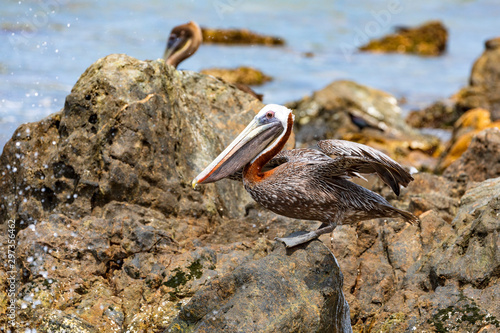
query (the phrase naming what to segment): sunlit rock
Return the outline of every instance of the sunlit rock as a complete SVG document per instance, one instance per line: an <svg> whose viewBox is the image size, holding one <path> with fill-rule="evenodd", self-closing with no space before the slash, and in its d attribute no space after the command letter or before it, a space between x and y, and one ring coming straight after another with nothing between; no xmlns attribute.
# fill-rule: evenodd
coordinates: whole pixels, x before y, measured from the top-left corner
<svg viewBox="0 0 500 333"><path fill-rule="evenodd" d="M408 123L415 127L451 128L461 115L470 109L481 108L490 111L492 121L500 120L500 98L499 94L500 88L500 38L495 38L485 42L485 50L473 65L469 79L469 85L461 89L456 93L446 102L439 101L421 110L412 112L408 117Z"/></svg>
<svg viewBox="0 0 500 333"><path fill-rule="evenodd" d="M220 78L225 81L231 83L236 83L248 85L261 85L273 79L262 72L256 69L249 67L242 66L235 69L229 69L215 68L205 69L201 71L201 73L214 76Z"/></svg>
<svg viewBox="0 0 500 333"><path fill-rule="evenodd" d="M245 29L214 29L210 28L202 27L203 43L210 44L210 43L219 44L239 44L254 45L256 44L272 46L280 46L285 44L285 40L283 38L271 36L262 35Z"/></svg>
<svg viewBox="0 0 500 333"><path fill-rule="evenodd" d="M372 40L367 44L358 48L362 51L390 53L407 53L425 56L438 56L444 53L446 49L448 34L447 30L441 22L437 21L431 21L415 28L403 27L399 27L397 32L376 40Z"/></svg>

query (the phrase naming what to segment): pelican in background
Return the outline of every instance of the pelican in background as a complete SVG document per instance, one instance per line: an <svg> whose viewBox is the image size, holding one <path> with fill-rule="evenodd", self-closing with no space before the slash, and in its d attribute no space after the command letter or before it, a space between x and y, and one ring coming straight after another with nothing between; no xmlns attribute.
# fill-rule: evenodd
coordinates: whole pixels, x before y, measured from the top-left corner
<svg viewBox="0 0 500 333"><path fill-rule="evenodd" d="M320 150L304 149L282 150L291 133L294 119L292 111L283 106L270 104L264 107L236 139L209 165L193 180L192 185L211 183L227 177L234 178L241 178L241 170L243 184L254 200L266 208L280 215L293 218L324 222L319 229L299 236L276 239L285 243L286 247L294 247L316 238L323 234L332 232L337 225L356 222L369 219L387 217L402 218L411 223L418 222L417 218L411 213L395 208L381 196L348 180L352 177L362 177L359 173L376 173L398 196L400 192L400 185L407 186L413 177L397 163L386 155L368 146L341 140L325 140L317 143ZM332 158L327 155L337 156Z"/></svg>
<svg viewBox="0 0 500 333"><path fill-rule="evenodd" d="M166 48L164 52L163 58L167 64L176 67L184 60L188 58L197 51L203 40L202 31L198 24L192 21L189 22L189 23L177 26L173 28L168 39ZM240 83L230 83L240 90L253 96L262 102L263 99L263 95L257 93L247 85Z"/></svg>
<svg viewBox="0 0 500 333"><path fill-rule="evenodd" d="M172 29L167 44L163 57L166 63L176 68L181 62L195 53L201 44L203 39L201 29L196 22L190 21L189 23L177 26Z"/></svg>

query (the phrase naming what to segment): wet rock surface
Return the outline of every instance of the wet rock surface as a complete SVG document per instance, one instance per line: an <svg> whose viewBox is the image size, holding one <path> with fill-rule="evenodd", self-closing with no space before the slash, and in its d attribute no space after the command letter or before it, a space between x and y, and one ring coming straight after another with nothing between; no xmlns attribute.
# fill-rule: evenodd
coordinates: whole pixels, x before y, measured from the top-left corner
<svg viewBox="0 0 500 333"><path fill-rule="evenodd" d="M38 122L20 126L6 145L0 159L0 227L6 231L8 220L16 220L17 331L29 328L54 332L161 332L165 331L236 332L243 326L248 331L349 332L349 318L354 332L480 332L499 330L500 269L500 215L499 130L490 128L476 134L466 152L440 175L420 172L398 198L378 181L365 185L379 192L396 207L418 214L421 224L410 225L398 220L380 219L337 227L333 233L297 249L289 250L271 240L295 231L316 229L320 223L282 218L259 208L237 182L227 180L192 190L189 182L226 146L262 106L257 100L216 79L195 73L177 71L160 61L140 61L124 55L111 55L96 62L83 74L68 97L62 110ZM313 145L316 139L357 136L376 148L383 148L399 161L410 161L415 151L430 157L425 144L431 140L404 124L394 97L350 82L336 83L295 104L297 119L296 134L302 145ZM0 266L0 325L6 325L8 270L6 265ZM7 232L0 235L2 253L7 253Z"/></svg>
<svg viewBox="0 0 500 333"><path fill-rule="evenodd" d="M236 44L255 45L255 44L271 46L281 46L285 44L285 40L279 37L263 35L250 31L246 29L214 29L210 28L202 27L203 42L209 44L209 43L222 44Z"/></svg>
<svg viewBox="0 0 500 333"><path fill-rule="evenodd" d="M440 21L430 21L416 28L404 27L399 27L397 32L379 39L370 41L368 44L364 45L359 48L362 51L393 53L393 52L415 54L425 56L438 56L444 53L446 49L448 34L446 27Z"/></svg>

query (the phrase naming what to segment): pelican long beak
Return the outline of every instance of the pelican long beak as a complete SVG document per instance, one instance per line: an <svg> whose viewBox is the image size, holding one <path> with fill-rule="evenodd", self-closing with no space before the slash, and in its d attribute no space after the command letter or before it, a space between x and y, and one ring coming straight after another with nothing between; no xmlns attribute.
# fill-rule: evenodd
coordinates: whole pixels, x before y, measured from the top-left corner
<svg viewBox="0 0 500 333"><path fill-rule="evenodd" d="M176 52L180 49L181 50L185 48L188 44L186 41L186 37L182 36L171 36L168 41L167 44L166 48L164 52L163 59L168 62L168 59ZM179 48L183 45L185 45L181 48Z"/></svg>
<svg viewBox="0 0 500 333"><path fill-rule="evenodd" d="M282 124L278 121L267 121L264 119L255 117L250 123L226 149L207 167L193 180L192 184L193 188L199 183L201 184L214 182L223 178L227 177L241 169L258 155L276 138L281 134L284 129Z"/></svg>

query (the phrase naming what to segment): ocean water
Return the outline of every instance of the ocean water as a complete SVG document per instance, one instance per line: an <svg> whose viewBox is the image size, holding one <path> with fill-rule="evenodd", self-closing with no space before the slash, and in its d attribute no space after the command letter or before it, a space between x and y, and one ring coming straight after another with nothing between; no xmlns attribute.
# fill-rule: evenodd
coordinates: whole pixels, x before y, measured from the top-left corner
<svg viewBox="0 0 500 333"><path fill-rule="evenodd" d="M421 0L417 2L408 0L348 0L296 1L273 0L261 1L235 0L148 0L136 1L124 0L102 1L80 0L2 0L0 14L0 149L21 123L37 121L63 108L65 97L84 70L98 59L112 53L125 53L139 59L156 59L162 56L167 38L172 27L193 20L206 27L247 28L261 33L279 36L286 40L286 47L233 46L203 45L195 55L181 64L179 68L197 71L210 67L234 67L242 65L253 66L274 77L274 81L254 89L265 94L265 103L284 103L301 98L337 79L348 79L383 90L408 101L403 107L407 110L423 107L435 101L449 96L466 84L473 62L483 51L484 40L500 35L500 6L497 0ZM383 55L355 52L356 47L370 39L392 32L394 26L413 26L435 19L441 20L449 29L448 51L443 56L434 58L403 55ZM303 52L314 52L314 58L303 57Z"/></svg>

